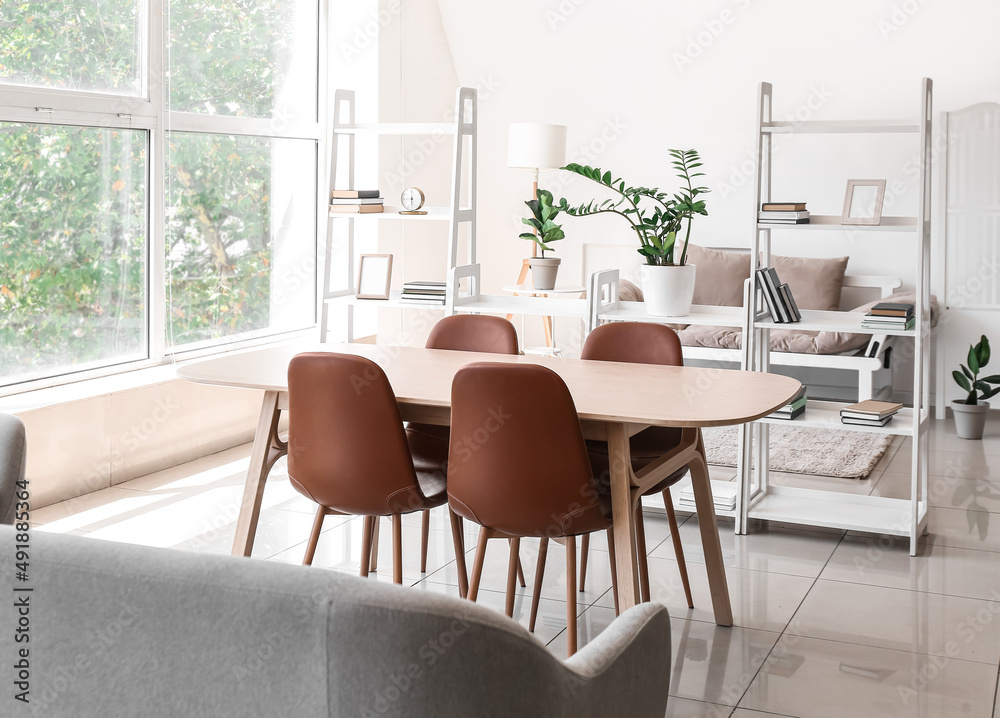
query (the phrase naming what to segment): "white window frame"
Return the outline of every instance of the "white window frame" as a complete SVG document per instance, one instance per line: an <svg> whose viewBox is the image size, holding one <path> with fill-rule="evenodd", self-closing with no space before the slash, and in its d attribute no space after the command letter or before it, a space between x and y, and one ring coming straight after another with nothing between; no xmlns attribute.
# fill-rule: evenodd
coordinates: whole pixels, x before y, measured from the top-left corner
<svg viewBox="0 0 1000 718"><path fill-rule="evenodd" d="M316 302L312 303L313 316L304 328L291 331L266 329L172 348L166 347L166 275L165 222L166 168L164 151L167 131L240 135L274 139L307 139L316 142L316 207L314 247L314 285L318 291L318 238L326 232L327 125L329 74L329 0L317 0L317 65L316 114L312 121L300 121L276 128L271 119L168 112L165 82L169 0L146 0L143 6L147 27L146 58L140 58L146 97L39 88L0 86L0 122L11 122L141 130L147 131L147 254L145 323L147 358L108 363L100 367L74 371L0 387L1 397L160 365L314 334L317 326Z"/></svg>

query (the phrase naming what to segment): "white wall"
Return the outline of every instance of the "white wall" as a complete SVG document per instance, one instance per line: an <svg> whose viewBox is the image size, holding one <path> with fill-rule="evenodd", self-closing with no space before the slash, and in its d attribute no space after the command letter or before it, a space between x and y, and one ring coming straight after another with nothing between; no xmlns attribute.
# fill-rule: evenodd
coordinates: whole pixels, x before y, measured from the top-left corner
<svg viewBox="0 0 1000 718"><path fill-rule="evenodd" d="M402 0L403 16L418 12L430 19L419 42L404 43L401 65L422 67L429 93L453 92L455 82L489 87L481 99L479 250L486 292L512 281L529 249L517 236L524 201L530 193L529 175L505 166L507 124L520 120L568 124L570 159L607 168L634 184L677 187L666 157L667 148L699 148L706 164L709 216L695 223L694 241L715 246L748 246L754 203L751 175L757 86L762 79L774 83L775 115L817 119L883 118L916 120L921 76L935 80L935 112L956 109L981 100L1000 100L1000 46L994 34L1000 23L1000 4L989 0L960 0L947 3L928 0L844 0L834 3L741 0L612 2L608 0L511 0L501 3L437 0L444 38L429 0ZM858 137L787 138L777 149L773 197L806 201L816 213L840 214L847 179L872 177L898 180L896 197L888 196L885 215L914 214L916 203L915 143L912 137ZM855 240L839 233L804 234L777 235L774 250L788 255L851 256L850 272L899 275L910 286L914 277L907 238L869 233ZM559 245L567 280L582 279L581 248L585 242L633 242L623 223L613 218L566 220L567 239ZM594 186L559 172L543 174L541 184L574 201L594 197ZM410 82L402 91L403 108L426 106L427 100ZM450 49L450 58L441 58L441 42Z"/></svg>

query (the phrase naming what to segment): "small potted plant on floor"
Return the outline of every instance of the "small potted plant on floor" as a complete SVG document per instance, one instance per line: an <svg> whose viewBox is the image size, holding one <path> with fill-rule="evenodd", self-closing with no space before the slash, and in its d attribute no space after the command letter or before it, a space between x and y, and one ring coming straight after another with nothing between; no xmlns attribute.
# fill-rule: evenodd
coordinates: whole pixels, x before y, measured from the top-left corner
<svg viewBox="0 0 1000 718"><path fill-rule="evenodd" d="M979 373L988 364L991 354L988 338L983 334L978 344L970 347L967 359L968 366L960 364L961 371L953 371L953 378L960 387L968 393L967 398L952 402L958 437L965 439L982 439L989 406L987 400L1000 392L1000 386L1000 375L992 375L979 379Z"/></svg>
<svg viewBox="0 0 1000 718"><path fill-rule="evenodd" d="M553 205L553 196L550 191L538 189L537 198L525 202L533 214L531 218L522 218L523 223L533 227L534 231L522 233L519 238L534 241L541 252L541 257L534 256L528 260L531 268L533 285L536 290L550 290L555 288L558 270L561 260L557 258L544 256L546 251L554 251L550 243L565 238L564 233L560 225L555 224L554 220L561 210Z"/></svg>
<svg viewBox="0 0 1000 718"><path fill-rule="evenodd" d="M687 185L671 196L657 188L627 187L623 179L613 179L611 173L573 163L563 168L604 186L620 196L616 199L596 200L577 206L570 206L564 197L557 207L572 216L588 216L608 213L622 216L637 234L640 244L638 251L647 262L641 268L642 287L648 313L654 316L683 316L689 313L694 291L696 267L686 262L692 222L695 215L707 215L705 202L697 197L710 191L705 187L694 187L693 179L704 174L692 171L702 166L697 150L668 150L678 175ZM678 246L677 239L686 219L687 223L683 247Z"/></svg>

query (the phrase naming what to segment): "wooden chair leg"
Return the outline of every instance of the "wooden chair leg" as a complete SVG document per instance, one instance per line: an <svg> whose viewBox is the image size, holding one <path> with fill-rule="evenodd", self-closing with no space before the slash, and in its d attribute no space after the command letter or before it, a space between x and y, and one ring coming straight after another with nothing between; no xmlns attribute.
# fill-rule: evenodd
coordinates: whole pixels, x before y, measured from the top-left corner
<svg viewBox="0 0 1000 718"><path fill-rule="evenodd" d="M401 514L393 514L392 519L393 541L393 581L397 584L402 584L402 529Z"/></svg>
<svg viewBox="0 0 1000 718"><path fill-rule="evenodd" d="M585 584L588 562L589 552L590 534L584 534L581 539L581 546L579 586L579 591L582 592L585 590Z"/></svg>
<svg viewBox="0 0 1000 718"><path fill-rule="evenodd" d="M616 557L615 548L614 531L613 527L606 530L610 556L610 562L612 577L612 589L616 616L620 615L619 600L619 594L617 584Z"/></svg>
<svg viewBox="0 0 1000 718"><path fill-rule="evenodd" d="M685 595L689 608L694 608L694 606L680 534L674 509L669 489L668 487L662 493L667 515L670 530L675 553L675 557L677 561Z"/></svg>
<svg viewBox="0 0 1000 718"><path fill-rule="evenodd" d="M484 562L487 544L490 536L489 528L482 527L480 531L476 554L468 593L469 600L476 602Z"/></svg>
<svg viewBox="0 0 1000 718"><path fill-rule="evenodd" d="M533 632L535 626L545 568L549 539L545 537L541 537L532 594L532 599L529 622L529 631Z"/></svg>
<svg viewBox="0 0 1000 718"><path fill-rule="evenodd" d="M526 582L522 566L519 556L517 554L516 570L518 582L521 587L526 587ZM512 544L512 540L509 540L509 544L513 545Z"/></svg>
<svg viewBox="0 0 1000 718"><path fill-rule="evenodd" d="M519 552L520 538L513 538L510 541L508 573L507 579L505 612L507 616L512 618L513 614L515 594L515 579L520 565L519 556Z"/></svg>
<svg viewBox="0 0 1000 718"><path fill-rule="evenodd" d="M421 573L426 573L427 567L427 556L429 539L430 519L430 511L425 509L422 513L421 553L421 562L420 569Z"/></svg>
<svg viewBox="0 0 1000 718"><path fill-rule="evenodd" d="M327 514L326 508L322 506L318 506L312 529L306 549L303 565L310 565L312 564L324 521Z"/></svg>
<svg viewBox="0 0 1000 718"><path fill-rule="evenodd" d="M465 558L465 548L463 519L449 508L454 548L456 557L456 567L458 575L459 590L461 598L467 598L469 590L469 581Z"/></svg>
<svg viewBox="0 0 1000 718"><path fill-rule="evenodd" d="M641 602L649 602L650 598L650 587L647 554L647 549L641 503L636 506L635 517L637 556L640 590L640 598Z"/></svg>
<svg viewBox="0 0 1000 718"><path fill-rule="evenodd" d="M375 530L377 523L377 517L364 516L361 556L360 561L360 573L361 577L367 577L369 574L369 567L373 545L373 541Z"/></svg>
<svg viewBox="0 0 1000 718"><path fill-rule="evenodd" d="M372 572L376 572L377 570L379 547L380 517L374 517L374 522L371 557L369 570Z"/></svg>
<svg viewBox="0 0 1000 718"><path fill-rule="evenodd" d="M566 540L567 594L567 636L568 656L573 656L577 650L577 614L576 537L567 535Z"/></svg>

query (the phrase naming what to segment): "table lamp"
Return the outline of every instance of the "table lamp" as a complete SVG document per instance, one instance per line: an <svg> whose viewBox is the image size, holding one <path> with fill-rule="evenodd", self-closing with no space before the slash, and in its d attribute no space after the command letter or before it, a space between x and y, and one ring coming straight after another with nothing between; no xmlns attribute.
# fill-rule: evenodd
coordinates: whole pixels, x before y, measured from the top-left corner
<svg viewBox="0 0 1000 718"><path fill-rule="evenodd" d="M509 125L507 167L529 169L533 170L533 198L537 198L537 189L539 174L542 169L558 169L566 164L566 148L567 128L563 125L532 123L513 123Z"/></svg>

